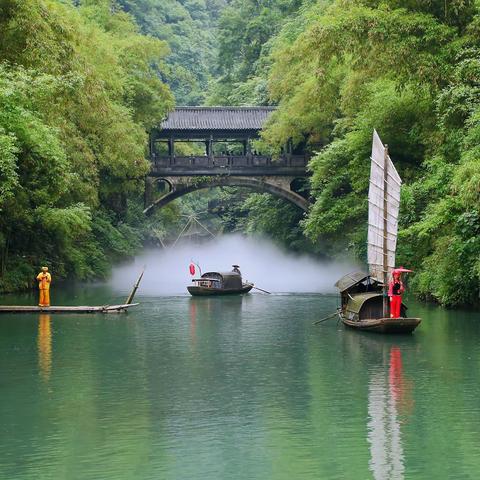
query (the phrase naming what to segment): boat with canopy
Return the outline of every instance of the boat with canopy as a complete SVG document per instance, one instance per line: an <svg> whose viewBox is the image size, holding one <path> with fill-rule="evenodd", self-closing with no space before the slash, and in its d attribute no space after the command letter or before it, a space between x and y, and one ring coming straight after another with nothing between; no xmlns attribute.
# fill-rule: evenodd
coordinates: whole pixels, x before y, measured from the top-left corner
<svg viewBox="0 0 480 480"><path fill-rule="evenodd" d="M395 262L400 201L401 179L388 153L388 148L382 143L378 134L374 129L372 147L370 179L368 201L368 240L367 251L369 273L355 272L343 277L334 285L340 290L341 304L338 315L346 326L359 329L384 333L410 333L420 324L421 319L407 316L407 306L401 303L399 316L391 319L387 289L388 281L392 274L409 271L405 269L395 269Z"/></svg>
<svg viewBox="0 0 480 480"><path fill-rule="evenodd" d="M242 277L238 265L233 265L233 270L229 272L209 272L205 273L199 278L192 279L194 285L186 287L191 295L196 296L227 295L248 293L255 286L251 283L242 281ZM191 270L191 272L196 270Z"/></svg>

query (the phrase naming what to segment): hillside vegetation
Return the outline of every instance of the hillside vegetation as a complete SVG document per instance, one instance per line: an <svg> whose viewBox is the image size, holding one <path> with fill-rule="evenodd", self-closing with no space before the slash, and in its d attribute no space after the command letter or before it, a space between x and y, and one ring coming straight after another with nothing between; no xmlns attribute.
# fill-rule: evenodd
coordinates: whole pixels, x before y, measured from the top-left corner
<svg viewBox="0 0 480 480"><path fill-rule="evenodd" d="M130 17L120 10L113 9L109 1L83 1L78 8L68 3L45 0L4 0L0 4L0 287L5 291L32 285L36 269L43 263L53 268L57 279L68 274L81 280L106 275L112 260L132 254L141 242L138 198L143 190L144 177L149 167L146 157L147 129L173 105L173 98L169 88L159 79L168 50L165 42L141 35Z"/></svg>
<svg viewBox="0 0 480 480"><path fill-rule="evenodd" d="M206 94L209 84L216 74L216 58L218 53L216 31L219 16L226 4L226 0L117 0L117 4L126 12L130 13L140 26L142 32L164 41L169 46L170 52L165 58L166 69L162 70L161 76L170 86L179 105L200 105L204 103Z"/></svg>
<svg viewBox="0 0 480 480"><path fill-rule="evenodd" d="M291 137L297 143L306 141L315 155L311 162L313 207L302 223L305 234L331 256L353 255L365 259L369 160L372 130L377 129L383 141L389 145L392 157L404 181L402 202L398 260L417 271L412 286L418 294L446 305L473 304L479 301L480 261L480 20L478 5L471 1L446 2L341 0L310 2L233 2L233 8L243 6L241 19L244 29L237 28L232 16L220 20L221 32L234 41L221 43L220 58L226 72L213 94L233 103L268 102L280 105L263 138L274 150ZM264 25L259 21L262 17L275 19ZM271 222L276 224L275 211L271 209Z"/></svg>

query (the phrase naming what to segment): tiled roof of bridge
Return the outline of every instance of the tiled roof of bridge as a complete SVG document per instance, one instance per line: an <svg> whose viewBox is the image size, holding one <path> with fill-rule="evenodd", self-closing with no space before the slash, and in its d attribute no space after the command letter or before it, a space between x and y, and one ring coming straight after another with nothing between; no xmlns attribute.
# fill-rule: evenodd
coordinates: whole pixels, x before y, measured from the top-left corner
<svg viewBox="0 0 480 480"><path fill-rule="evenodd" d="M170 113L166 120L161 123L160 128L163 130L260 130L270 114L275 110L275 107L253 107L178 107Z"/></svg>

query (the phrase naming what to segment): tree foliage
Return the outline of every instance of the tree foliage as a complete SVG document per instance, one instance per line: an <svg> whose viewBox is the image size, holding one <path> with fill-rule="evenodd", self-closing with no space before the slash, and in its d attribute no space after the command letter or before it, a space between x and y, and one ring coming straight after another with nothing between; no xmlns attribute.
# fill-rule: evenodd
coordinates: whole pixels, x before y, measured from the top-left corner
<svg viewBox="0 0 480 480"><path fill-rule="evenodd" d="M315 202L304 224L307 236L328 246L331 254L344 254L349 251L365 259L366 211L371 133L375 127L390 149L391 155L404 181L398 261L418 270L413 286L418 293L447 305L470 304L478 302L480 245L478 219L480 214L479 181L478 121L480 74L478 58L479 12L473 2L415 2L337 1L327 5L318 3L303 11L301 22L305 28L299 32L286 27L276 38L271 55L272 67L269 72L270 95L280 105L264 135L266 141L278 146L290 138L297 142L307 140L316 154L310 164Z"/></svg>
<svg viewBox="0 0 480 480"><path fill-rule="evenodd" d="M57 276L74 275L82 279L105 274L112 256L132 253L132 246L138 243L138 233L133 239L125 226L128 198L139 196L143 187L143 178L149 167L145 157L146 129L169 109L173 103L169 89L157 77L168 49L161 41L141 36L128 14L112 9L110 2L82 2L77 8L70 3L45 0L4 0L0 8L0 62L0 174L2 181L0 192L0 215L1 287L7 290L28 284L39 265L44 263L52 265ZM98 232L106 225L125 242L108 243Z"/></svg>
<svg viewBox="0 0 480 480"><path fill-rule="evenodd" d="M170 54L164 59L168 69L162 70L162 77L171 87L175 95L177 103L181 105L199 105L203 103L208 85L215 73L216 69L215 61L217 49L216 27L219 16L225 4L225 0L118 0L118 4L125 11L133 15L141 27L144 33L162 40L170 46Z"/></svg>
<svg viewBox="0 0 480 480"><path fill-rule="evenodd" d="M182 223L182 216L196 210L197 196L174 205L143 221L139 199L148 165L146 161L147 129L164 117L173 104L171 88L180 104L279 105L263 134L263 144L274 152L291 139L297 146L306 144L313 155L310 163L312 207L306 218L292 206L266 195L248 194L243 189L222 189L201 198L202 210L216 202L224 231L262 232L296 248L321 250L324 254L365 258L369 158L372 129L378 129L403 179L398 261L417 270L412 286L419 295L449 305L478 303L480 278L480 21L479 4L471 0L407 0L1 0L0 7L0 286L5 289L24 284L40 263L51 263L59 274L88 278L106 271L112 257L132 254L142 240L146 228L162 242Z"/></svg>
<svg viewBox="0 0 480 480"><path fill-rule="evenodd" d="M212 83L206 102L212 105L224 104L229 105L269 104L266 80L270 64L269 57L271 42L282 26L302 6L302 0L232 0L222 12L218 26L218 52L216 77Z"/></svg>

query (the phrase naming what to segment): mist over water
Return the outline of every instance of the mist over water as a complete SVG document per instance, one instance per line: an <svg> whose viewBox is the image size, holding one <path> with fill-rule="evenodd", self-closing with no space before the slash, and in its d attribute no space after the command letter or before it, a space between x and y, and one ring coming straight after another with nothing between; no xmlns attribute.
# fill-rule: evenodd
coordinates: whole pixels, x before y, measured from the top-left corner
<svg viewBox="0 0 480 480"><path fill-rule="evenodd" d="M138 294L149 296L187 294L186 286L191 284L192 278L188 271L189 264L193 261L199 264L203 273L210 271L231 271L233 263L240 265L243 280L253 282L256 286L274 293L336 293L334 283L343 275L359 268L355 263L323 262L311 256L284 251L267 239L247 237L239 235L225 235L202 244L180 243L172 248L147 250L137 257L133 263L114 269L111 280L112 286L121 293L128 292L144 265L147 267ZM197 268L195 279L200 276Z"/></svg>

